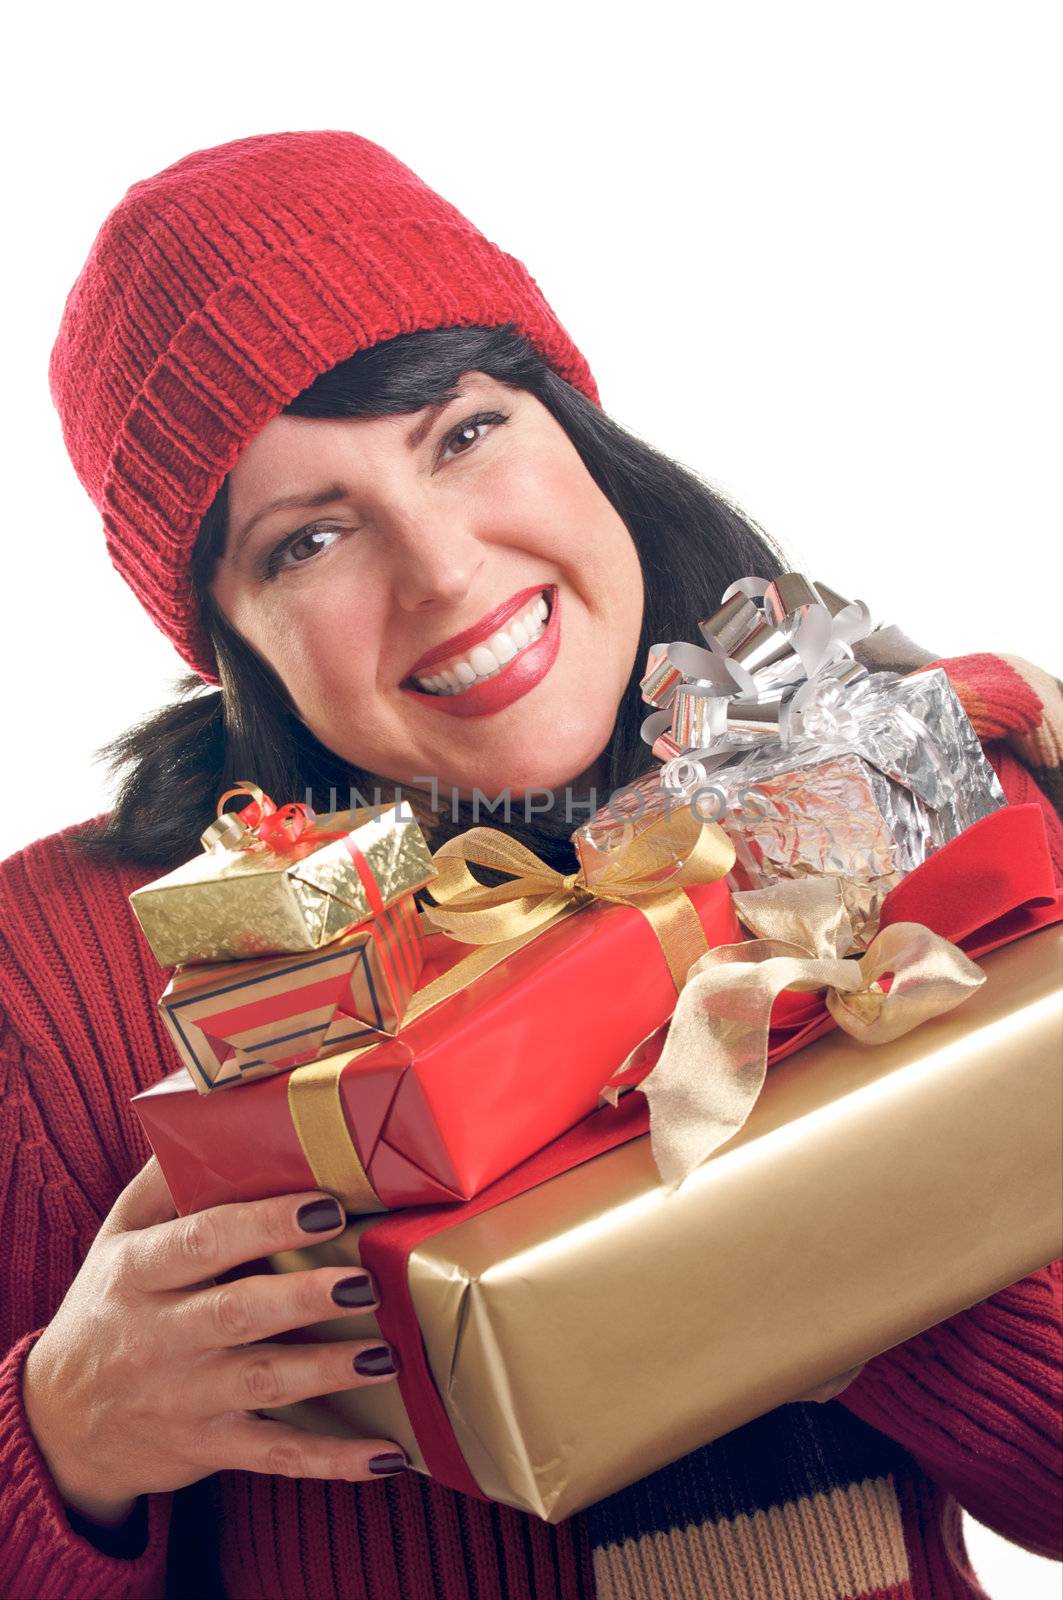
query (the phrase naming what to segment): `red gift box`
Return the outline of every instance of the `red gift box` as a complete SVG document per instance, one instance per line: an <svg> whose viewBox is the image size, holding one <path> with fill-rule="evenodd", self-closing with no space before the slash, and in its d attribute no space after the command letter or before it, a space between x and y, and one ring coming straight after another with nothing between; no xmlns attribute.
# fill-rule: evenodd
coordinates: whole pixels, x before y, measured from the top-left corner
<svg viewBox="0 0 1063 1600"><path fill-rule="evenodd" d="M661 945L646 915L632 907L598 902L550 925L491 969L375 1046L245 1085L236 1095L200 1096L184 1070L174 1073L132 1099L163 1170L178 1212L184 1214L216 1204L323 1187L341 1196L352 1212L452 1202L473 1196L597 1107L601 1085L637 1042L669 1018L677 995ZM711 947L743 938L723 880L686 889ZM472 948L439 933L430 937L419 990L452 966ZM300 1097L309 1084L321 1089L314 1107L318 1160L310 1160Z"/></svg>

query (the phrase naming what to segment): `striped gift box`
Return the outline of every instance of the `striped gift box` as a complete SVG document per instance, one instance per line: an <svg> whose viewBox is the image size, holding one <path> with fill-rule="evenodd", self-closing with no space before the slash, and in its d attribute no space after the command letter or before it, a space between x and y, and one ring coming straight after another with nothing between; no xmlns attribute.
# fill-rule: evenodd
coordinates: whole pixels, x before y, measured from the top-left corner
<svg viewBox="0 0 1063 1600"><path fill-rule="evenodd" d="M315 951L276 957L178 966L158 1004L181 1060L201 1093L270 1075L345 1049L356 1048L397 1032L425 961L425 942L413 894L406 894L373 919Z"/></svg>

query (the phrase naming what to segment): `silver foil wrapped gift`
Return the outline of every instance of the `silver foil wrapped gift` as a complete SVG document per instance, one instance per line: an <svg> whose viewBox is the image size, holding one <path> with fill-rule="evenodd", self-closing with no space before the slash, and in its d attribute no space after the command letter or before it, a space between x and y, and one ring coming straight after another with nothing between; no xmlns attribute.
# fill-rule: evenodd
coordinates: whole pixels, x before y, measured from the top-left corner
<svg viewBox="0 0 1063 1600"><path fill-rule="evenodd" d="M771 583L750 576L731 586L717 611L698 626L708 648L681 642L653 646L642 683L643 699L656 708L643 725L643 737L663 763L617 794L573 836L589 877L623 839L679 805L689 804L703 820L720 822L736 845L735 887L759 888L780 879L835 873L887 890L944 843L1005 803L1005 795L943 668L927 668L908 675L869 671L856 660L851 646L873 631L866 605L846 602L826 586L789 573Z"/></svg>

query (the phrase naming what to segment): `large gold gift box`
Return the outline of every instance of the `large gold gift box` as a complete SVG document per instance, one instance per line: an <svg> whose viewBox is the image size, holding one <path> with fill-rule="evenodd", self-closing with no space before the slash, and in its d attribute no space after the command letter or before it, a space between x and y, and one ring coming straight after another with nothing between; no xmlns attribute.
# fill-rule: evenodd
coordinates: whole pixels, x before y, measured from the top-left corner
<svg viewBox="0 0 1063 1600"><path fill-rule="evenodd" d="M982 958L987 982L964 1004L890 1043L867 1049L838 1031L773 1066L746 1126L671 1193L660 1183L646 1134L429 1237L411 1251L407 1271L420 1329L390 1330L403 1365L403 1344L420 1338L457 1443L483 1494L554 1523L996 1292L1056 1258L1063 1251L1059 976L1063 926L1035 932ZM427 1464L397 1382L339 1393L271 1413L322 1433L370 1435L396 1440L422 1472ZM332 1242L270 1258L277 1270L360 1261L360 1237L377 1222L363 1217ZM387 1331L360 1315L314 1326L296 1339L337 1340Z"/></svg>

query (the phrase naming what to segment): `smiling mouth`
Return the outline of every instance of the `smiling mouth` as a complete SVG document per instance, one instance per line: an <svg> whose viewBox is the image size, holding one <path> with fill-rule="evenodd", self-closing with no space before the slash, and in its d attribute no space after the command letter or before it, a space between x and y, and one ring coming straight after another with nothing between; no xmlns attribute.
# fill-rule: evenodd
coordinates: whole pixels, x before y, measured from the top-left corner
<svg viewBox="0 0 1063 1600"><path fill-rule="evenodd" d="M441 697L460 696L470 689L496 676L541 638L546 629L551 612L552 587L544 587L537 597L486 640L442 662L429 673L406 678L403 686Z"/></svg>

